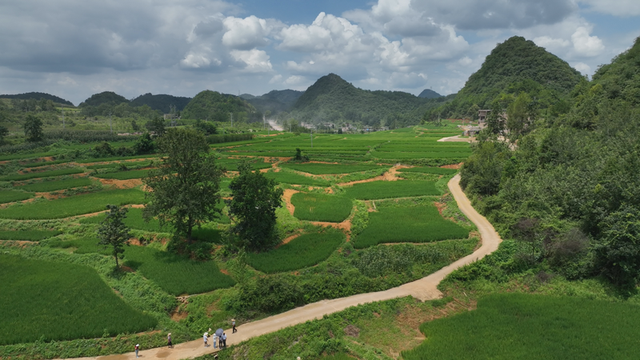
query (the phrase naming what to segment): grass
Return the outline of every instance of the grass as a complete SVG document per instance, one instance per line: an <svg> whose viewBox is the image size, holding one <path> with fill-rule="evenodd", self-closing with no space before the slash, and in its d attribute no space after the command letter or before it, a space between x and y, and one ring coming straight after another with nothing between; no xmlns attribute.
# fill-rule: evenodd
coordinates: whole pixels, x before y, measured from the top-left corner
<svg viewBox="0 0 640 360"><path fill-rule="evenodd" d="M114 336L120 333L134 333L154 328L157 322L154 318L133 309L122 300L101 280L96 271L86 266L64 263L30 260L16 256L0 254L0 309L2 316L0 323L0 345L32 342L37 340L54 341L82 338L97 338L103 336Z"/></svg>
<svg viewBox="0 0 640 360"><path fill-rule="evenodd" d="M355 238L354 247L359 248L364 248L382 243L390 243L411 242L418 243L452 239L463 239L468 237L469 231L451 221L442 218L434 205L426 204L415 206L395 206L382 204L377 207L378 211L369 213L369 225Z"/></svg>
<svg viewBox="0 0 640 360"><path fill-rule="evenodd" d="M266 177L274 180L280 183L295 184L302 185L317 186L322 187L329 186L328 182L320 179L316 179L309 177L290 172L281 171L279 172L269 172L265 173Z"/></svg>
<svg viewBox="0 0 640 360"><path fill-rule="evenodd" d="M294 216L301 220L335 222L342 222L350 215L353 205L351 199L332 195L300 193L297 193L292 196L291 201L295 208Z"/></svg>
<svg viewBox="0 0 640 360"><path fill-rule="evenodd" d="M273 273L296 270L315 265L327 259L345 239L344 233L334 230L328 229L323 232L319 233L304 234L294 239L288 243L268 252L248 254L248 263L256 269L265 273Z"/></svg>
<svg viewBox="0 0 640 360"><path fill-rule="evenodd" d="M93 184L90 178L72 178L70 179L50 181L46 181L35 183L19 186L17 188L28 191L39 192L48 192L79 187L89 186Z"/></svg>
<svg viewBox="0 0 640 360"><path fill-rule="evenodd" d="M60 234L62 233L58 231L44 230L0 230L0 240L18 240L37 241L46 239Z"/></svg>
<svg viewBox="0 0 640 360"><path fill-rule="evenodd" d="M67 168L63 169L40 172L32 172L24 174L19 174L9 175L2 178L0 180L5 181L19 181L37 178L41 178L58 176L75 174L84 173L85 171L84 169L76 168Z"/></svg>
<svg viewBox="0 0 640 360"><path fill-rule="evenodd" d="M432 359L636 359L640 351L640 344L637 340L640 317L640 307L632 304L570 297L555 297L521 294L494 294L480 299L476 310L422 324L420 329L428 339L415 349L401 353L403 358L409 360Z"/></svg>
<svg viewBox="0 0 640 360"><path fill-rule="evenodd" d="M129 170L131 171L112 172L95 175L96 177L106 179L128 180L131 179L140 179L146 177L149 171L150 170Z"/></svg>
<svg viewBox="0 0 640 360"><path fill-rule="evenodd" d="M15 205L0 210L0 218L22 220L55 219L96 212L103 211L108 204L120 205L131 204L139 204L145 202L144 195L142 191L135 189L126 189L124 190L110 190L75 196L53 200L45 200L31 203Z"/></svg>
<svg viewBox="0 0 640 360"><path fill-rule="evenodd" d="M221 166L225 168L226 170L231 171L238 171L238 164L241 159L216 159L216 164ZM249 162L251 166L251 168L255 170L269 168L273 165L273 164L264 162L263 159L258 159Z"/></svg>
<svg viewBox="0 0 640 360"><path fill-rule="evenodd" d="M435 167L415 167L411 168L406 168L398 169L399 172L416 173L434 174L439 175L453 175L459 171L456 169L451 169Z"/></svg>
<svg viewBox="0 0 640 360"><path fill-rule="evenodd" d="M375 165L349 164L333 164L311 163L298 164L292 163L287 163L280 165L280 167L287 168L316 175L337 174L341 174L367 171L372 170L382 170L388 168L383 166Z"/></svg>
<svg viewBox="0 0 640 360"><path fill-rule="evenodd" d="M35 194L27 192L10 190L0 190L0 203L6 203L20 201L28 199L33 197Z"/></svg>
<svg viewBox="0 0 640 360"><path fill-rule="evenodd" d="M391 198L408 197L431 195L441 195L435 186L435 182L406 180L400 180L398 181L376 181L365 183L356 184L350 187L345 187L346 197L363 200L367 200Z"/></svg>

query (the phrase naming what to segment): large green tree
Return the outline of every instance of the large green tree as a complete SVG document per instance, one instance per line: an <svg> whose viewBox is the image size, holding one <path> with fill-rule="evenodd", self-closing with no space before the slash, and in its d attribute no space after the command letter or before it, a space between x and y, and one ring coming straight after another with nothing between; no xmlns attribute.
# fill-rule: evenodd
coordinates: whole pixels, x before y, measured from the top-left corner
<svg viewBox="0 0 640 360"><path fill-rule="evenodd" d="M27 141L31 142L35 142L43 140L42 122L39 118L33 115L28 115L25 122L23 126L25 134Z"/></svg>
<svg viewBox="0 0 640 360"><path fill-rule="evenodd" d="M283 190L276 187L277 183L272 179L268 179L258 171L253 172L249 163L243 162L238 165L239 175L231 181L229 186L232 192L232 200L227 201L230 216L234 222L230 232L235 234L239 241L239 245L251 250L264 250L273 245L277 240L275 229L276 221L276 208L281 207Z"/></svg>
<svg viewBox="0 0 640 360"><path fill-rule="evenodd" d="M97 233L98 237L100 240L98 244L103 246L112 248L112 255L114 256L116 263L116 267L119 267L118 259L120 255L124 253L124 246L131 236L128 226L124 222L128 209L126 208L120 208L116 205L107 205L108 212L106 218L101 223Z"/></svg>
<svg viewBox="0 0 640 360"><path fill-rule="evenodd" d="M203 135L192 129L171 128L158 141L158 147L165 155L162 159L162 164L159 169L150 171L148 177L142 180L151 191L147 193L147 197L150 201L145 209L144 214L147 221L153 216L157 216L162 224L171 223L179 235L185 236L190 240L192 236L192 229L203 222L215 220L222 211L215 206L220 202L219 187L220 178L224 172L215 163L215 158L209 154L210 149Z"/></svg>

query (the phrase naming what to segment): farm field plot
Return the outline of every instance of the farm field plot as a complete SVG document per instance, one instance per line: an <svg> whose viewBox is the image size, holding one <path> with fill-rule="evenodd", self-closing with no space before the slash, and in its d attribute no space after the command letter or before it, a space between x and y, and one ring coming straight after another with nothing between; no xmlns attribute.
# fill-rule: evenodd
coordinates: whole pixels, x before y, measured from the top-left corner
<svg viewBox="0 0 640 360"><path fill-rule="evenodd" d="M281 172L268 172L264 174L268 178L273 179L277 182L282 183L304 185L315 186L319 186L323 187L325 186L329 186L328 182L320 179L316 179L308 177L291 172L279 171Z"/></svg>
<svg viewBox="0 0 640 360"><path fill-rule="evenodd" d="M0 190L0 203L6 203L20 201L28 199L33 197L35 194L27 192L11 190Z"/></svg>
<svg viewBox="0 0 640 360"><path fill-rule="evenodd" d="M45 161L31 162L29 163L21 164L22 167L27 168L31 168L45 166L46 166L59 164L71 162L70 161L65 159L66 160L59 160Z"/></svg>
<svg viewBox="0 0 640 360"><path fill-rule="evenodd" d="M297 193L292 196L291 201L295 208L294 216L301 220L336 222L342 222L350 215L353 205L352 200L348 198L331 195L308 193Z"/></svg>
<svg viewBox="0 0 640 360"><path fill-rule="evenodd" d="M557 297L522 294L492 294L478 300L477 309L448 318L438 319L422 324L420 329L428 339L415 349L402 352L404 360L432 359L618 359L633 359L640 353L640 344L637 340L638 328L640 321L640 305L572 297Z"/></svg>
<svg viewBox="0 0 640 360"><path fill-rule="evenodd" d="M345 193L347 197L356 199L365 200L392 198L437 195L441 195L435 186L435 182L425 181L403 180L397 181L375 181L357 184L349 187L345 187Z"/></svg>
<svg viewBox="0 0 640 360"><path fill-rule="evenodd" d="M471 153L457 152L423 152L425 153L417 152L385 152L377 151L371 154L374 159L387 160L391 159L396 160L426 159L451 159L462 160L467 158Z"/></svg>
<svg viewBox="0 0 640 360"><path fill-rule="evenodd" d="M172 232L174 230L171 224L165 224L162 228L158 219L152 218L149 222L145 222L142 216L143 209L137 208L130 208L127 213L124 223L131 228L134 229L152 232ZM195 227L193 230L192 236L196 239L211 242L218 242L220 239L220 231L215 229L209 229L206 225L201 228ZM80 224L99 224L106 218L106 214L101 214L80 219ZM224 216L219 220L222 222L229 221L228 217ZM224 206L224 203L220 203L219 206Z"/></svg>
<svg viewBox="0 0 640 360"><path fill-rule="evenodd" d="M417 173L431 174L442 175L452 175L458 172L458 170L454 169L441 168L435 167L414 167L412 168L404 168L398 169L398 172Z"/></svg>
<svg viewBox="0 0 640 360"><path fill-rule="evenodd" d="M24 174L17 174L5 176L0 179L0 180L5 181L18 181L31 179L38 178L52 177L57 176L77 174L84 173L85 171L79 168L68 168L62 169L40 172L32 172Z"/></svg>
<svg viewBox="0 0 640 360"><path fill-rule="evenodd" d="M328 229L321 233L304 234L294 239L290 242L268 252L260 253L252 253L248 254L248 263L256 269L265 273L273 273L296 270L315 265L327 259L345 239L345 235L341 232L334 230Z"/></svg>
<svg viewBox="0 0 640 360"><path fill-rule="evenodd" d="M238 171L238 164L242 159L220 159L216 161L216 164L223 167L228 171ZM271 163L267 163L260 159L258 160L250 161L251 168L255 170L269 168L272 166Z"/></svg>
<svg viewBox="0 0 640 360"><path fill-rule="evenodd" d="M285 163L280 165L280 167L286 168L302 172L304 172L316 175L337 174L342 174L367 171L372 170L385 170L389 168L385 166L356 164L333 164L311 163L296 164L292 163Z"/></svg>
<svg viewBox="0 0 640 360"><path fill-rule="evenodd" d="M90 178L71 178L71 179L48 181L39 182L20 186L17 187L23 190L37 192L48 192L79 187L89 186L93 184Z"/></svg>
<svg viewBox="0 0 640 360"><path fill-rule="evenodd" d="M390 243L411 242L418 243L452 239L464 239L468 237L469 231L451 221L442 218L435 206L430 204L414 206L395 206L391 204L379 204L377 207L378 211L369 213L369 225L355 238L354 247L359 248L364 248L382 243Z"/></svg>
<svg viewBox="0 0 640 360"><path fill-rule="evenodd" d="M0 210L0 218L9 219L27 220L48 219L55 219L96 212L105 210L107 204L123 205L128 204L140 204L145 202L144 195L142 191L135 189L126 189L124 190L109 190L86 194L53 200L46 200L25 204L14 205Z"/></svg>
<svg viewBox="0 0 640 360"><path fill-rule="evenodd" d="M125 171L106 173L95 175L96 177L106 179L128 180L131 179L140 179L146 177L148 174L149 170L132 170L128 171Z"/></svg>
<svg viewBox="0 0 640 360"><path fill-rule="evenodd" d="M107 286L93 269L80 265L23 259L18 256L0 254L0 309L2 316L0 323L0 345L32 342L42 338L46 341L101 337L105 333L111 336L127 332L133 333L153 329L158 321L133 309L122 300Z"/></svg>
<svg viewBox="0 0 640 360"><path fill-rule="evenodd" d="M125 265L141 272L143 276L151 280L172 295L193 294L203 293L217 289L230 287L235 284L232 278L222 273L213 261L196 261L184 256L157 250L148 247L130 246L125 249Z"/></svg>
<svg viewBox="0 0 640 360"><path fill-rule="evenodd" d="M58 231L48 230L0 230L0 240L18 240L37 241L52 237L62 233Z"/></svg>
<svg viewBox="0 0 640 360"><path fill-rule="evenodd" d="M157 154L147 154L145 155L130 156L122 157L118 157L116 156L112 157L98 158L82 159L74 161L80 164L87 163L103 162L114 161L120 161L136 159L149 159L155 161L160 160Z"/></svg>

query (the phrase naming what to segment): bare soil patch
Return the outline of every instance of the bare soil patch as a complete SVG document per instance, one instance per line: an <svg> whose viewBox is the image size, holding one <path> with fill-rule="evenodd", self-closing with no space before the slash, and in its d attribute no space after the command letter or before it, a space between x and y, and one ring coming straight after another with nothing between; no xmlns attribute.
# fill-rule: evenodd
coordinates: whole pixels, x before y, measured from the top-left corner
<svg viewBox="0 0 640 360"><path fill-rule="evenodd" d="M400 179L397 176L397 170L403 168L407 168L411 166L395 165L386 172L383 175L368 179L336 184L342 186L350 186L355 184L371 182L376 181L396 181Z"/></svg>
<svg viewBox="0 0 640 360"><path fill-rule="evenodd" d="M295 239L301 235L302 235L301 231L300 233L294 234L284 239L281 243L276 246L276 248L280 248L279 247L288 243Z"/></svg>
<svg viewBox="0 0 640 360"><path fill-rule="evenodd" d="M133 188L137 186L142 185L142 180L140 179L119 180L115 179L104 179L100 178L99 180L102 184L120 189L126 189Z"/></svg>
<svg viewBox="0 0 640 360"><path fill-rule="evenodd" d="M440 168L451 169L460 169L463 163L460 163L456 164L446 165L440 166Z"/></svg>
<svg viewBox="0 0 640 360"><path fill-rule="evenodd" d="M291 198L294 194L299 192L299 191L291 189L285 189L284 191L283 198L285 202L287 208L291 215L293 216L295 210L295 206L291 203Z"/></svg>

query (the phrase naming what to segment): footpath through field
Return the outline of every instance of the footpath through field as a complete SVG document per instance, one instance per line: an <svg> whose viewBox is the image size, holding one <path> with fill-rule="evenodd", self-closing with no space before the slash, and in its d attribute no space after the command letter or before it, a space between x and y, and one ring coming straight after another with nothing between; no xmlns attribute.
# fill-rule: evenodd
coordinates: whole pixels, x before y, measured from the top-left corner
<svg viewBox="0 0 640 360"><path fill-rule="evenodd" d="M446 276L458 268L478 260L498 249L501 239L491 224L471 206L470 202L459 185L460 174L449 180L448 186L457 203L458 207L478 228L482 241L481 247L471 254L458 260L434 273L421 279L398 287L383 291L356 295L337 299L320 301L260 320L238 326L238 333L232 334L230 329L226 331L228 345L238 344L246 340L311 320L320 319L325 315L341 311L347 308L361 304L403 297L412 296L423 301L437 299L443 295L436 287ZM166 347L140 350L140 357L149 359L154 358L174 360L198 357L215 351L211 346L205 348L201 339L175 345L172 349ZM104 356L94 358L81 358L86 359L114 360L135 359L135 352L125 354Z"/></svg>

